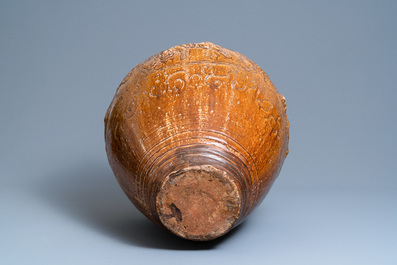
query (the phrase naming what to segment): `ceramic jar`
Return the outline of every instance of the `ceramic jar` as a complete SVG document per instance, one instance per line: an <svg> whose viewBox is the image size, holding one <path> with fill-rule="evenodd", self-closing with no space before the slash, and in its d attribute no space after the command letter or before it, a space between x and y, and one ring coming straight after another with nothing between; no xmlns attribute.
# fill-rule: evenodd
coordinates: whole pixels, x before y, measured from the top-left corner
<svg viewBox="0 0 397 265"><path fill-rule="evenodd" d="M176 46L151 57L131 70L121 83L105 116L105 133L106 149L110 165L122 189L135 206L152 221L181 237L192 240L211 240L223 235L243 221L248 215L264 198L278 175L288 153L289 123L287 118L285 97L279 94L267 75L254 63L243 55L208 42Z"/></svg>

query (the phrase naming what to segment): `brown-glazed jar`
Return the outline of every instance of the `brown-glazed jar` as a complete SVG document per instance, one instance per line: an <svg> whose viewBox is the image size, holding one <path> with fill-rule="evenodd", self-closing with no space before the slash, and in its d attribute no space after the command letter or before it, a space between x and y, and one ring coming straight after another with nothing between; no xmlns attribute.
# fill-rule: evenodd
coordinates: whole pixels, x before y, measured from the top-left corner
<svg viewBox="0 0 397 265"><path fill-rule="evenodd" d="M211 240L223 235L242 222L263 199L278 175L288 151L289 127L284 96L279 94L267 75L254 63L243 55L208 42L176 46L151 57L131 70L121 83L105 116L105 133L106 149L110 165L122 189L137 208L152 221L181 237L192 240Z"/></svg>

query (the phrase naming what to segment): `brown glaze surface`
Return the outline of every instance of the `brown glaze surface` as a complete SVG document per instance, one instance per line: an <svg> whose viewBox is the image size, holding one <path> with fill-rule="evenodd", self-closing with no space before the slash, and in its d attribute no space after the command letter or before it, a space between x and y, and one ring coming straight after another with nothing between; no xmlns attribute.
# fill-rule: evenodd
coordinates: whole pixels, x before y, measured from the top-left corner
<svg viewBox="0 0 397 265"><path fill-rule="evenodd" d="M254 63L239 53L206 42L176 46L153 56L131 70L120 85L105 117L105 140L109 162L121 187L136 207L155 223L184 238L195 240L209 240L220 236L242 222L253 209L262 201L279 173L288 151L289 125L286 113L286 100L279 94L267 75Z"/></svg>

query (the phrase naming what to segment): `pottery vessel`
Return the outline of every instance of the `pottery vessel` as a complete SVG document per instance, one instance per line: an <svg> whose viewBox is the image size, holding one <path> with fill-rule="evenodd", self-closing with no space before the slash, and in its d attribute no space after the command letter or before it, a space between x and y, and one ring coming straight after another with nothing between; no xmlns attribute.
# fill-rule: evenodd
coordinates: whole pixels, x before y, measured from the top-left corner
<svg viewBox="0 0 397 265"><path fill-rule="evenodd" d="M105 116L105 133L106 149L110 165L122 189L135 206L153 222L181 237L192 240L211 240L223 235L241 223L263 199L277 177L288 153L289 123L287 118L285 97L279 94L267 75L253 62L241 54L208 42L176 46L153 56L132 69L120 84Z"/></svg>

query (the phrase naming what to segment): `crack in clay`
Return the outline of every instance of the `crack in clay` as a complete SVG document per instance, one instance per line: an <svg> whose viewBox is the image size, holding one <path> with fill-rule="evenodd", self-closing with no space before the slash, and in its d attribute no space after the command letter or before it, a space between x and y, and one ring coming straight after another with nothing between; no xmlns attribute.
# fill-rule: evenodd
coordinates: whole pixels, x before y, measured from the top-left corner
<svg viewBox="0 0 397 265"><path fill-rule="evenodd" d="M171 203L170 206L170 208L172 212L171 217L175 217L175 218L177 222L181 222L182 220L182 214L179 208L178 209L174 203Z"/></svg>

